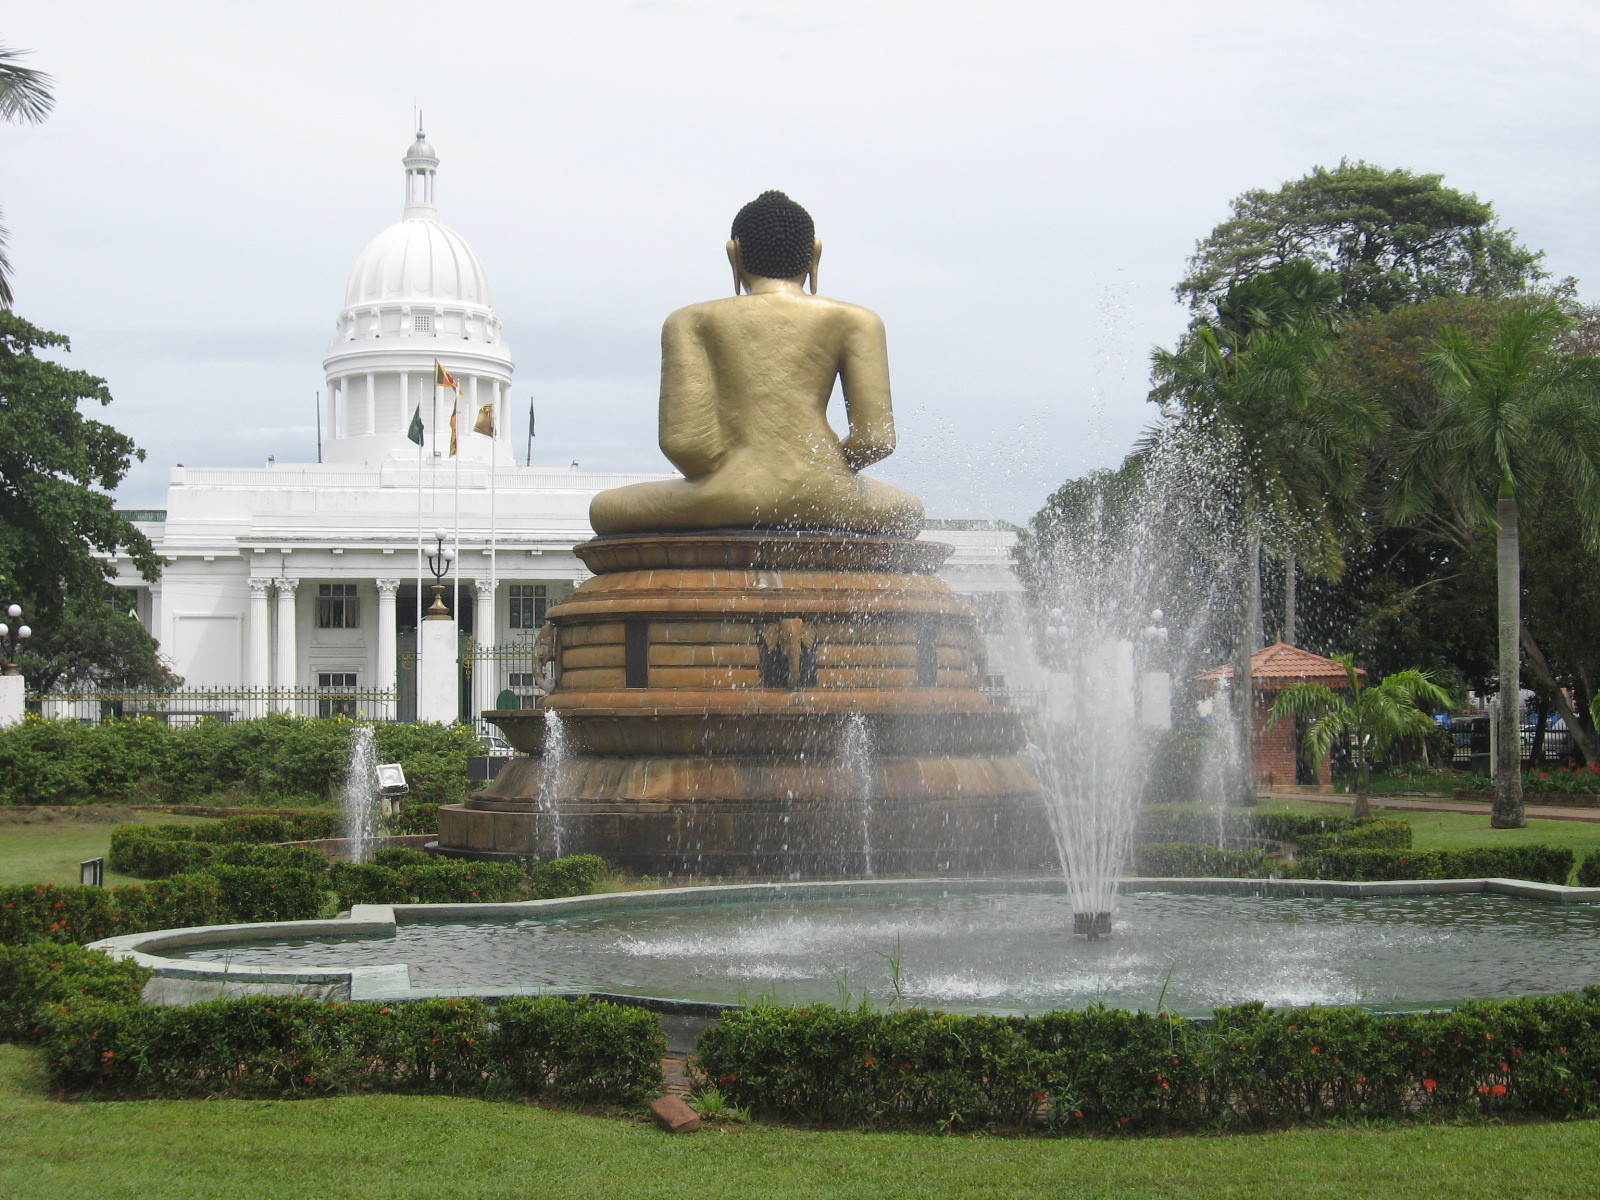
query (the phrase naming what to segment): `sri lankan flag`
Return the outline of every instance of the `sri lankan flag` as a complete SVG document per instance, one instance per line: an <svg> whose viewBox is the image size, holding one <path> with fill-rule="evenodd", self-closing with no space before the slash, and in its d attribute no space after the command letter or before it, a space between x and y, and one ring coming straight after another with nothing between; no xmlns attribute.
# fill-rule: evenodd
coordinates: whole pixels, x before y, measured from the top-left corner
<svg viewBox="0 0 1600 1200"><path fill-rule="evenodd" d="M472 429L475 433L493 438L496 432L495 425L494 407L492 402L481 405Z"/></svg>
<svg viewBox="0 0 1600 1200"><path fill-rule="evenodd" d="M453 405L449 421L450 433L449 456L453 457L457 455L458 449L458 423L460 400L458 395L456 401Z"/></svg>
<svg viewBox="0 0 1600 1200"><path fill-rule="evenodd" d="M445 369L439 361L435 359L435 387L448 387L460 395L460 388L459 384L452 374Z"/></svg>

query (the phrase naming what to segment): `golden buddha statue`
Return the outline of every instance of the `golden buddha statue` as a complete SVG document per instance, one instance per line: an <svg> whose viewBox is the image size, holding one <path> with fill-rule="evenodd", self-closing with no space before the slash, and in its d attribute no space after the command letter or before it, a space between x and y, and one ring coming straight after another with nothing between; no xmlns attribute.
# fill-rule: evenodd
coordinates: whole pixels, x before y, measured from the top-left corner
<svg viewBox="0 0 1600 1200"><path fill-rule="evenodd" d="M659 419L660 449L685 478L627 486L598 493L589 507L592 527L600 534L728 529L814 530L915 537L922 527L923 509L917 496L857 473L892 453L895 444L884 328L881 319L867 309L815 295L820 248L809 213L781 192L767 191L739 211L726 247L735 280L735 296L690 306L672 313L664 324ZM850 432L841 441L825 415L837 379L842 388Z"/></svg>

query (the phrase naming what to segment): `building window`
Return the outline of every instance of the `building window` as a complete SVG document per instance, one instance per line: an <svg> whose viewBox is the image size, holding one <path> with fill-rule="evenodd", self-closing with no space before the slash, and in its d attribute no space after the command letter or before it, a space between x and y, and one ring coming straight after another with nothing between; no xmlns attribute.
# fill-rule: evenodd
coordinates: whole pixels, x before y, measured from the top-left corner
<svg viewBox="0 0 1600 1200"><path fill-rule="evenodd" d="M322 696L318 700L318 716L324 718L339 716L355 717L357 713L356 700L354 696L336 696ZM355 672L319 672L317 677L319 690L349 689L353 690L356 686L357 676Z"/></svg>
<svg viewBox="0 0 1600 1200"><path fill-rule="evenodd" d="M414 332L431 332L431 314L413 314L413 328Z"/></svg>
<svg viewBox="0 0 1600 1200"><path fill-rule="evenodd" d="M545 624L548 605L547 585L510 585L510 629L537 629Z"/></svg>
<svg viewBox="0 0 1600 1200"><path fill-rule="evenodd" d="M517 691L532 691L536 689L535 674L531 672L508 672L508 688Z"/></svg>
<svg viewBox="0 0 1600 1200"><path fill-rule="evenodd" d="M356 583L339 584L319 584L317 611L317 626L324 629L359 628L359 601Z"/></svg>

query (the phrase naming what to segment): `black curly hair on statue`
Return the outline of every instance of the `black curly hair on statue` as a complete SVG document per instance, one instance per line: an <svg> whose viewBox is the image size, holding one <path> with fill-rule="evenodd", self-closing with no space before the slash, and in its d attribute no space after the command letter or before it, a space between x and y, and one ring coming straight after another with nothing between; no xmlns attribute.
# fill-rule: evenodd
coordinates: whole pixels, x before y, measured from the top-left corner
<svg viewBox="0 0 1600 1200"><path fill-rule="evenodd" d="M806 274L811 266L814 237L814 222L807 211L781 191L769 190L741 208L732 223L731 236L739 242L741 264L748 274L771 279L789 279Z"/></svg>

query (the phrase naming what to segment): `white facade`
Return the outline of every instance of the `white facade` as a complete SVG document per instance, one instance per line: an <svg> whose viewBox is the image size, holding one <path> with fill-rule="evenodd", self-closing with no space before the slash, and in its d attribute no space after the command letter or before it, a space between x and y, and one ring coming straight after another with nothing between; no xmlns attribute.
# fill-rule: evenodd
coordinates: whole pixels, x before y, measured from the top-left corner
<svg viewBox="0 0 1600 1200"><path fill-rule="evenodd" d="M147 586L124 560L118 576L172 668L191 687L397 689L394 716L412 716L417 618L431 596L432 576L419 557L419 532L444 527L461 548L444 597L478 647L531 642L544 613L589 575L571 548L593 536L587 520L589 501L598 490L665 476L516 465L509 448L511 364L483 265L462 237L438 222L434 188L438 160L420 132L405 158L406 201L402 220L379 234L361 253L352 272L325 365L330 403L323 464L268 464L260 468L173 468L165 510L130 513L167 563L159 583ZM1014 531L981 522L934 522L923 535L956 546L943 574L960 593L992 597L1020 591L1009 565ZM507 673L478 670L462 705L472 715L494 705ZM452 392L434 388L435 359L453 375L461 388L457 459L448 455ZM406 436L416 413L426 430L421 448ZM493 436L469 432L480 419L493 425Z"/></svg>

